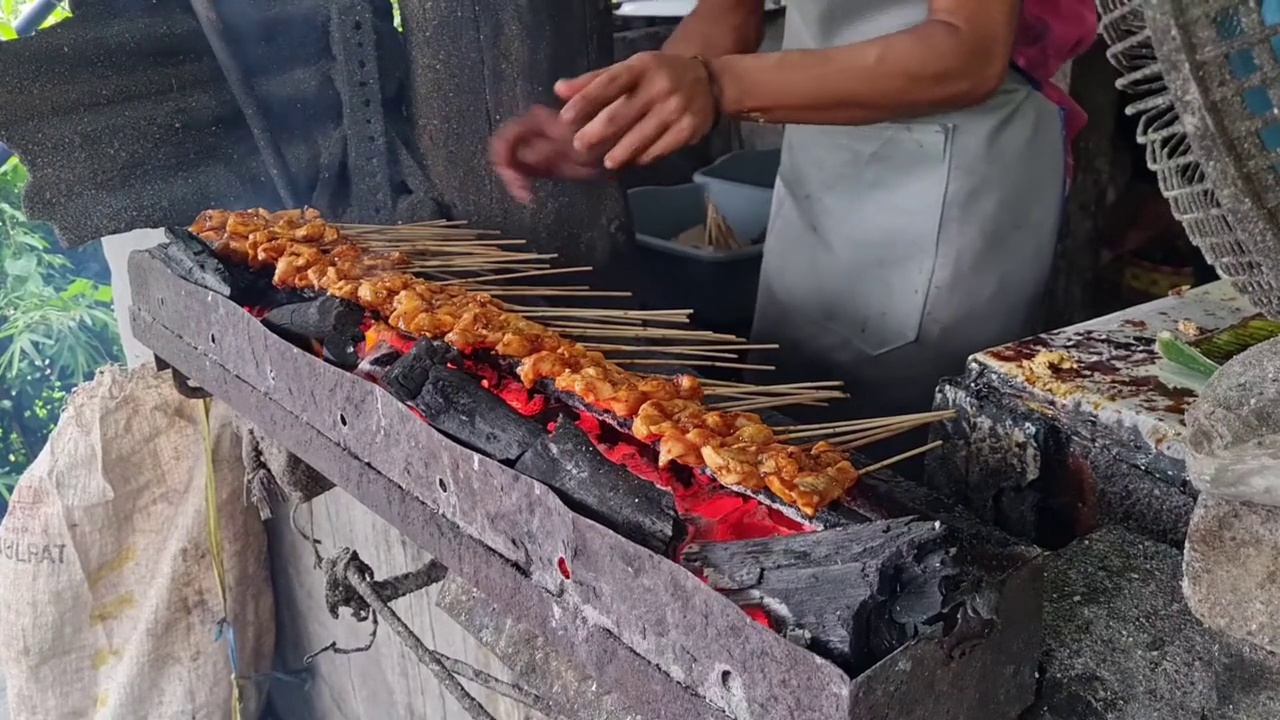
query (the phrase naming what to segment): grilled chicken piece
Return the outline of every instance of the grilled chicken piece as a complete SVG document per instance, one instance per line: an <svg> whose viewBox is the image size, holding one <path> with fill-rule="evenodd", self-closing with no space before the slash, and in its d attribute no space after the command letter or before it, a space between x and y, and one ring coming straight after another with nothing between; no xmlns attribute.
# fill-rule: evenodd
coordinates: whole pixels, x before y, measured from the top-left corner
<svg viewBox="0 0 1280 720"><path fill-rule="evenodd" d="M754 413L709 411L702 403L704 390L696 377L684 375L671 378L637 375L609 362L598 352L588 351L538 323L507 311L502 303L487 295L470 293L461 287L428 282L395 270L407 262L399 253L373 253L344 240L338 227L325 222L317 210L306 208L270 213L262 209L235 212L207 210L189 228L225 259L257 268L273 267L277 286L320 290L357 303L398 331L414 336L441 339L462 350L487 349L507 357L520 358L519 379L529 388L542 379L552 379L557 389L575 394L587 404L632 420L632 434L643 442L657 442L661 466L674 462L694 468L706 467L722 484L759 490L765 487L810 515L843 496L859 477L844 453L822 442L810 448L777 443L773 431Z"/></svg>

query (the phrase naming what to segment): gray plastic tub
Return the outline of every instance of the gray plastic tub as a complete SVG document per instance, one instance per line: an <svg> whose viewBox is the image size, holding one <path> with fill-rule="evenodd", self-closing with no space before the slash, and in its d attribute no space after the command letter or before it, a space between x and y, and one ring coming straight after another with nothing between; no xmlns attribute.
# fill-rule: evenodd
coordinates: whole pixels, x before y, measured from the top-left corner
<svg viewBox="0 0 1280 720"><path fill-rule="evenodd" d="M627 192L633 219L637 242L662 252L707 262L725 262L760 256L763 248L758 245L727 251L678 245L673 241L682 233L705 222L707 214L706 205L706 191L703 185L694 183L663 187L656 186L635 188ZM725 219L737 234L735 215L720 207ZM760 224L760 233L767 225L767 215L764 222Z"/></svg>
<svg viewBox="0 0 1280 720"><path fill-rule="evenodd" d="M748 150L731 153L694 174L694 182L706 188L707 195L724 216L740 240L745 243L762 240L769 218L774 187L780 163L781 149L766 150Z"/></svg>
<svg viewBox="0 0 1280 720"><path fill-rule="evenodd" d="M694 321L705 328L738 334L749 333L753 316L764 245L753 245L730 251L721 251L677 245L674 240L682 233L706 221L705 189L694 183L669 187L640 187L627 192L640 253L636 276L642 280L644 298L657 306L690 308L694 311ZM732 225L735 219L725 211L725 219Z"/></svg>

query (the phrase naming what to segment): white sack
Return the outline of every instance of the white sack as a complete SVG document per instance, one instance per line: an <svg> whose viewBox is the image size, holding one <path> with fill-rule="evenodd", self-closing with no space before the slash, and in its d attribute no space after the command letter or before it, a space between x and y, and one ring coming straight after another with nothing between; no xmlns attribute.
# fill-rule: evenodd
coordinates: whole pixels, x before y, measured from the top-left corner
<svg viewBox="0 0 1280 720"><path fill-rule="evenodd" d="M135 720L139 718L221 720L232 718L232 674L226 641L214 641L218 621L229 613L238 647L239 675L243 677L270 672L275 630L265 531L255 511L243 505L243 464L229 409L213 402L209 422L228 598L225 612L214 571L206 505L206 449L202 403L178 396L167 374L148 367L132 371L109 367L74 393L43 452L22 477L0 530L0 660L7 678L13 720ZM254 719L260 704L248 682L245 686L243 719Z"/></svg>

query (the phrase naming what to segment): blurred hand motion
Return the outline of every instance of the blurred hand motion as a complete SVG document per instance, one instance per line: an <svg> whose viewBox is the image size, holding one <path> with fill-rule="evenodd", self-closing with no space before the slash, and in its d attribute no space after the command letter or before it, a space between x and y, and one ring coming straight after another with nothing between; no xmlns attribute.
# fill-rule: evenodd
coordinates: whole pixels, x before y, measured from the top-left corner
<svg viewBox="0 0 1280 720"><path fill-rule="evenodd" d="M579 129L573 141L577 150L604 156L604 167L614 170L633 164L647 164L700 140L711 130L716 118L717 102L708 66L698 58L663 52L644 52L609 67L557 83L555 92L566 103L560 115L568 125Z"/></svg>
<svg viewBox="0 0 1280 720"><path fill-rule="evenodd" d="M491 140L491 162L511 196L525 204L532 199L532 180L539 178L582 180L595 177L603 168L614 171L633 164L647 164L702 139L712 128L717 114L714 86L707 67L699 58L649 51L609 67L556 83L555 92L565 104L560 112L538 105L522 116L503 125Z"/></svg>
<svg viewBox="0 0 1280 720"><path fill-rule="evenodd" d="M598 174L601 168L598 154L594 159L587 153L577 150L574 145L574 128L566 123L556 111L544 106L535 106L524 115L506 123L495 133L490 144L490 158L496 172L513 198L522 203L532 201L532 181L539 178L553 178L577 180L588 179Z"/></svg>

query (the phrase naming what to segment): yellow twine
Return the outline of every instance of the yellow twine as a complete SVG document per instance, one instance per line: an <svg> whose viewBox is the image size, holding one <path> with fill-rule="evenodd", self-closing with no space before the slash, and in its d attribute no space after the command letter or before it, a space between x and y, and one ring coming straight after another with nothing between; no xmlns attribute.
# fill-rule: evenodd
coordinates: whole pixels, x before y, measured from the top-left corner
<svg viewBox="0 0 1280 720"><path fill-rule="evenodd" d="M205 399L201 401L201 410L200 414L205 453L205 485L207 528L215 575L225 617L230 617L224 565L222 551L223 547L218 513L217 494L210 415L210 401ZM231 677L232 691L232 701L231 720L241 720L241 696L239 680L232 669Z"/></svg>

